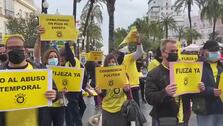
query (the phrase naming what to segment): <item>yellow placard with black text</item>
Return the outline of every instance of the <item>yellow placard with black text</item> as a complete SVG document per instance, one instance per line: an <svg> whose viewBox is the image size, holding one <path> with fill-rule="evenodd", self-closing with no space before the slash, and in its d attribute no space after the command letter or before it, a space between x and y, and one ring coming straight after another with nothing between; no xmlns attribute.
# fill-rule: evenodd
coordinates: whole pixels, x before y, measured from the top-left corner
<svg viewBox="0 0 223 126"><path fill-rule="evenodd" d="M76 40L78 35L78 31L77 31L75 23L74 18L73 16L53 15L49 15L41 14L39 17L39 23L43 28L44 26L45 31L42 35L41 33L40 40L43 41L60 40Z"/></svg>
<svg viewBox="0 0 223 126"><path fill-rule="evenodd" d="M203 63L201 62L195 62L197 63L189 62L173 62L169 64L170 74L170 80L171 84L176 84L177 88L175 96L178 96L183 94L198 93L200 92L200 88L199 87L201 80L203 67Z"/></svg>
<svg viewBox="0 0 223 126"><path fill-rule="evenodd" d="M84 69L82 68L67 67L55 66L46 66L53 71L53 79L57 87L58 91L63 91L65 90L69 92L80 92L82 88L82 83L83 79Z"/></svg>
<svg viewBox="0 0 223 126"><path fill-rule="evenodd" d="M103 52L96 51L92 51L92 52L87 53L87 60L90 61L102 61L103 56Z"/></svg>
<svg viewBox="0 0 223 126"><path fill-rule="evenodd" d="M220 88L222 92L223 91L223 73L220 74L220 79L218 87L219 90ZM220 97L222 102L223 102L223 93L221 93Z"/></svg>
<svg viewBox="0 0 223 126"><path fill-rule="evenodd" d="M121 66L117 66L103 67L97 67L96 70L96 83L97 87L101 88L102 89L120 88L122 88L127 84L129 84L126 73L125 67L122 64Z"/></svg>
<svg viewBox="0 0 223 126"><path fill-rule="evenodd" d="M191 55L181 54L180 57L180 61L185 62L194 62L198 61L198 55Z"/></svg>
<svg viewBox="0 0 223 126"><path fill-rule="evenodd" d="M45 95L46 91L51 90L52 90L52 71L50 70L3 70L1 71L0 72L1 75L0 80L0 111L7 111L18 110L22 109L35 108L47 106L51 106L53 102L48 100Z"/></svg>

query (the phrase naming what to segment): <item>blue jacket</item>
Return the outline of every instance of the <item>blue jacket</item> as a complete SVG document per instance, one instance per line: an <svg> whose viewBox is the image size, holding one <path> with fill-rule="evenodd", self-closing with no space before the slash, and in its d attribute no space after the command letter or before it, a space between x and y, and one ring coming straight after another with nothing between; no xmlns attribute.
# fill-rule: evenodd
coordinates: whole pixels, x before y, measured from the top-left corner
<svg viewBox="0 0 223 126"><path fill-rule="evenodd" d="M217 65L218 71L218 75L216 79L216 83L214 77L213 72L209 63L205 63L204 61L203 68L202 81L205 85L206 89L202 94L199 94L205 98L206 110L207 114L223 114L223 104L220 98L221 97L218 97L214 96L213 88L218 88L220 77L220 75L223 71L223 67L221 63L219 62ZM197 114L199 114L198 112Z"/></svg>

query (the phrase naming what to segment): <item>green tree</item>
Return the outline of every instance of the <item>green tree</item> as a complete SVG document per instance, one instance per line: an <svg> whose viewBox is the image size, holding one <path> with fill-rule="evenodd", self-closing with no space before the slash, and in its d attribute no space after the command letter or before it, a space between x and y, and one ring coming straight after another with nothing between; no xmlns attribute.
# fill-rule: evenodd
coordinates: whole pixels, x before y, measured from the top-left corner
<svg viewBox="0 0 223 126"><path fill-rule="evenodd" d="M90 35L93 30L91 29L96 27L96 25L98 25L97 28L98 28L100 24L101 24L103 20L102 11L101 12L102 7L101 0L91 0L89 1L88 1L86 5L84 7L82 11L81 18L82 21L85 21L84 28L82 28L83 37L84 36L88 37L87 38L86 43L86 52L89 52L90 48L90 42L94 41L92 40L92 36ZM83 40L82 44L82 49L84 49L84 40ZM90 20L90 23L88 23L89 21L87 20ZM101 29L100 30L101 32Z"/></svg>
<svg viewBox="0 0 223 126"><path fill-rule="evenodd" d="M214 34L212 33L209 34L209 39L215 40L215 41L219 42L223 42L223 38L220 34L219 32L215 32Z"/></svg>
<svg viewBox="0 0 223 126"><path fill-rule="evenodd" d="M23 36L25 39L25 46L31 48L33 48L36 41L37 35L38 20L36 16L34 14L30 14L28 17L24 18L19 14L15 17L9 17L8 19L8 23L7 21L6 26L10 34L19 34L23 35Z"/></svg>
<svg viewBox="0 0 223 126"><path fill-rule="evenodd" d="M190 31L193 31L192 28L191 14L191 10L194 3L196 3L200 8L201 6L202 1L205 1L203 0L176 0L174 7L175 6L176 7L176 11L179 11L181 8L185 8L183 9L187 8L189 22L190 26L189 25ZM191 33L188 40L189 42L187 43L192 43L193 38L192 37L192 33Z"/></svg>
<svg viewBox="0 0 223 126"><path fill-rule="evenodd" d="M114 32L114 42L115 48L118 48L119 44L123 41L126 36L127 36L128 32L126 29L122 28L118 27L120 28L117 28Z"/></svg>
<svg viewBox="0 0 223 126"><path fill-rule="evenodd" d="M169 30L175 30L176 28L176 22L173 17L174 16L168 15L164 16L166 15L162 15L161 19L161 23L160 21L161 25L165 31L165 35L166 39L168 38L168 34Z"/></svg>
<svg viewBox="0 0 223 126"><path fill-rule="evenodd" d="M102 35L101 29L97 24L93 23L92 22L89 26L89 30L90 29L88 33L89 41L89 46L91 47L90 50L94 50L96 46L96 43L98 45L102 45L103 47L102 40L103 40ZM97 46L98 48L100 47L98 46Z"/></svg>
<svg viewBox="0 0 223 126"><path fill-rule="evenodd" d="M201 38L202 36L197 30L193 29L192 30L188 28L186 28L184 32L184 39L185 39L188 41L186 42L190 42L189 41L191 37L192 36L194 40L197 40ZM187 43L188 45L192 43L190 43Z"/></svg>
<svg viewBox="0 0 223 126"><path fill-rule="evenodd" d="M142 17L144 18L140 18L136 19L130 26L129 29L130 31L131 26L136 26L139 33L140 38L143 45L143 47L145 51L152 50L158 47L160 43L160 41L163 37L164 33L163 35L163 30L160 22L150 21L149 21L148 17Z"/></svg>
<svg viewBox="0 0 223 126"><path fill-rule="evenodd" d="M178 26L176 27L176 31L178 34L178 41L181 41L182 38L185 33L184 32L185 27L183 26Z"/></svg>
<svg viewBox="0 0 223 126"><path fill-rule="evenodd" d="M211 22L213 23L213 30L211 39L214 39L215 38L216 30L216 24L218 19L223 17L223 13L222 15L223 9L223 4L222 6L219 2L219 0L206 0L203 4L202 3L203 7L201 11L201 18L202 20L207 19Z"/></svg>

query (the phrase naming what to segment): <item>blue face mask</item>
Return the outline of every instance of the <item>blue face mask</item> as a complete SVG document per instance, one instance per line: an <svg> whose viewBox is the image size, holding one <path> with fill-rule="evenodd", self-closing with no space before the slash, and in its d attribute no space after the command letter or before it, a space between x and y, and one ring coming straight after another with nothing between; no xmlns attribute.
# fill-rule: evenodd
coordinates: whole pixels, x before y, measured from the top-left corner
<svg viewBox="0 0 223 126"><path fill-rule="evenodd" d="M48 60L48 65L52 65L57 66L58 64L58 58L51 58L49 59Z"/></svg>
<svg viewBox="0 0 223 126"><path fill-rule="evenodd" d="M216 52L210 52L209 51L207 60L210 61L218 61L220 58L220 52L218 51Z"/></svg>

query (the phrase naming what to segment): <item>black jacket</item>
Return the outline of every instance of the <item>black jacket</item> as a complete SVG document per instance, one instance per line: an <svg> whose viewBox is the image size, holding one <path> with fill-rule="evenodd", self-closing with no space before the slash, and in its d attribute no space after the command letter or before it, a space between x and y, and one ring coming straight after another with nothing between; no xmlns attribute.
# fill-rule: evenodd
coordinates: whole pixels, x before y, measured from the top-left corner
<svg viewBox="0 0 223 126"><path fill-rule="evenodd" d="M38 121L38 126L51 126L50 116L50 112L49 107L41 107L43 108L38 108L38 117L37 115L38 119L37 119ZM6 126L5 121L5 112L0 112L0 126ZM37 64L30 62L29 62L33 67L35 69L43 69L47 68L45 66L41 64ZM3 70L7 68L7 66L1 66L0 70ZM56 90L56 87L54 83L53 85L53 89ZM54 101L56 101L55 99Z"/></svg>
<svg viewBox="0 0 223 126"><path fill-rule="evenodd" d="M147 76L147 81L145 87L145 93L146 99L149 104L153 106L153 109L152 109L150 114L153 118L158 119L161 117L177 117L177 116L179 109L179 104L177 104L175 98L168 96L165 90L165 87L169 84L170 84L169 70L167 69L161 64L161 65L149 72ZM183 107L184 113L184 121L188 121L189 120L190 112L190 100L189 96L184 95L180 97L182 99L184 108Z"/></svg>
<svg viewBox="0 0 223 126"><path fill-rule="evenodd" d="M220 75L223 71L223 67L221 63L219 61L217 65L218 73L217 77L215 78L213 74L213 72L209 63L204 62L203 67L202 81L205 85L206 89L205 91L197 95L197 97L204 98L205 101L204 102L202 105L203 105L205 109L204 111L200 113L195 111L195 113L201 115L206 114L204 115L215 114L223 114L223 104L220 98L221 97L218 97L214 96L213 88L218 88L219 83L220 79ZM197 102L199 101L195 101L193 102ZM216 78L216 82L215 81Z"/></svg>

